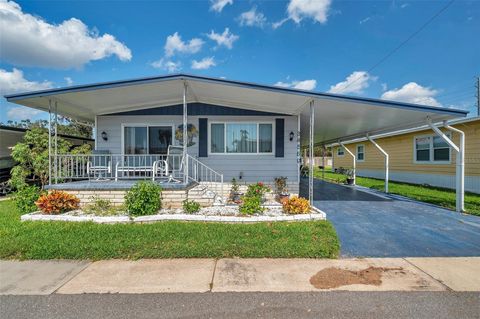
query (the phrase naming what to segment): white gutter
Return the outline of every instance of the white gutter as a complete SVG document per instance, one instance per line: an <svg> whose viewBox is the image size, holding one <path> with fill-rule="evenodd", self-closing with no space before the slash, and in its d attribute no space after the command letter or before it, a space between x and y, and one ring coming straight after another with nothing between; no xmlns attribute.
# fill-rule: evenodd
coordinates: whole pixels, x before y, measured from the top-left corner
<svg viewBox="0 0 480 319"><path fill-rule="evenodd" d="M347 149L343 143L339 141L339 144L343 147L345 151L351 155L353 159L353 185L356 185L356 157L348 148Z"/></svg>
<svg viewBox="0 0 480 319"><path fill-rule="evenodd" d="M389 191L389 185L388 187L389 179L389 154L383 149L367 134L366 137L384 156L385 160L385 193L388 193Z"/></svg>
<svg viewBox="0 0 480 319"><path fill-rule="evenodd" d="M445 122L444 124L445 128L460 133L460 146L458 146L444 133L437 127L432 123L430 118L427 118L427 123L436 134L440 137L451 147L457 152L456 163L456 211L460 212L464 211L464 133L459 130L449 126Z"/></svg>

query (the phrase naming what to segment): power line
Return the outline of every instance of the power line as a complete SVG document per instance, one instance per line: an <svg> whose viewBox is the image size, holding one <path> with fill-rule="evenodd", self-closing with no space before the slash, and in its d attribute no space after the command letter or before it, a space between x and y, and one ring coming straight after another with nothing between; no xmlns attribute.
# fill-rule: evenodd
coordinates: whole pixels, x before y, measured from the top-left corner
<svg viewBox="0 0 480 319"><path fill-rule="evenodd" d="M469 88L465 88L461 90L452 91L448 91L447 93L435 96L438 98L438 97L453 96L461 94L472 91L472 89L470 86Z"/></svg>
<svg viewBox="0 0 480 319"><path fill-rule="evenodd" d="M369 73L372 71L389 58L418 34L424 29L434 20L446 10L455 0L451 0L444 6L438 11L418 29L410 35L407 39L402 42L396 47L388 53L370 68L366 71ZM363 77L358 77L357 79L350 83L344 88L342 89L344 90L362 78Z"/></svg>

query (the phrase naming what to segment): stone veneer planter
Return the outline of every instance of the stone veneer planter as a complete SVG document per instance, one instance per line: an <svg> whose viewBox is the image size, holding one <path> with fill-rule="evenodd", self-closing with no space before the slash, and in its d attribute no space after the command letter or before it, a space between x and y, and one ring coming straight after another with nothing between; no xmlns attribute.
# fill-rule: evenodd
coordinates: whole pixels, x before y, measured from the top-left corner
<svg viewBox="0 0 480 319"><path fill-rule="evenodd" d="M162 221L189 221L212 222L239 223L272 222L276 222L287 221L291 222L300 221L325 220L327 216L323 211L313 208L310 214L271 216L266 216L262 215L256 216L229 216L207 215L183 214L160 214L136 217L122 216L100 216L86 215L78 216L65 214L57 215L45 215L38 212L27 214L21 216L21 221L56 221L79 222L89 222L110 224L123 223L146 223Z"/></svg>

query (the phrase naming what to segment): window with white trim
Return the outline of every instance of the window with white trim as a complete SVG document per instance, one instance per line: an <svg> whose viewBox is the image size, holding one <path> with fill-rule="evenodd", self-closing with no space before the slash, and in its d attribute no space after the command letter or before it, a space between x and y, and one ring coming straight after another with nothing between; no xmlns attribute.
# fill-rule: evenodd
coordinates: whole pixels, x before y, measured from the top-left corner
<svg viewBox="0 0 480 319"><path fill-rule="evenodd" d="M363 144L359 145L357 145L356 150L356 160L360 162L363 162L365 159L365 148Z"/></svg>
<svg viewBox="0 0 480 319"><path fill-rule="evenodd" d="M215 122L210 124L210 153L219 154L223 153L232 154L257 154L255 153L269 154L273 154L273 123L253 122L244 122L228 123L230 122L218 123Z"/></svg>
<svg viewBox="0 0 480 319"><path fill-rule="evenodd" d="M414 138L414 152L415 162L420 163L450 163L450 155L451 151L449 146L440 136L434 135L429 135L427 136L418 136ZM450 138L450 133L445 135Z"/></svg>
<svg viewBox="0 0 480 319"><path fill-rule="evenodd" d="M146 126L123 126L123 148L124 154L167 154L168 146L172 144L172 140L173 130L172 126Z"/></svg>
<svg viewBox="0 0 480 319"><path fill-rule="evenodd" d="M337 156L344 156L345 151L343 147L338 147L337 150Z"/></svg>

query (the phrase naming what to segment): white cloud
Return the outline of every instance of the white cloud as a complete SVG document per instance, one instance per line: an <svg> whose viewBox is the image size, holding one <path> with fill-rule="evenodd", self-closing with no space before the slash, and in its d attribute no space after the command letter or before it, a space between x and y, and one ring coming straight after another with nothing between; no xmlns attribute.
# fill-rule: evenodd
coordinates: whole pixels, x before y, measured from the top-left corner
<svg viewBox="0 0 480 319"><path fill-rule="evenodd" d="M275 29L283 25L287 21L291 19L298 24L305 18L310 18L315 21L323 24L327 22L331 4L332 0L290 0L290 1L287 7L287 11L288 17L278 22L272 24L272 27Z"/></svg>
<svg viewBox="0 0 480 319"><path fill-rule="evenodd" d="M312 79L308 80L299 81L285 82L281 82L281 81L274 84L275 86L292 88L304 90L314 90L316 87L316 80Z"/></svg>
<svg viewBox="0 0 480 319"><path fill-rule="evenodd" d="M184 42L176 31L173 35L168 36L164 47L166 56L169 57L173 56L176 52L183 53L191 54L196 53L200 50L204 43L204 41L198 38L194 38L188 41L189 42Z"/></svg>
<svg viewBox="0 0 480 319"><path fill-rule="evenodd" d="M74 82L71 77L64 77L65 82L66 80L67 86L69 86L73 85Z"/></svg>
<svg viewBox="0 0 480 319"><path fill-rule="evenodd" d="M441 106L441 104L434 98L438 91L427 87L424 87L414 82L409 82L402 87L398 89L394 89L384 92L381 97L382 99L391 100L410 103L426 105L435 106Z"/></svg>
<svg viewBox="0 0 480 319"><path fill-rule="evenodd" d="M363 93L364 89L368 88L370 81L376 80L376 77L371 76L368 72L364 71L355 71L348 76L345 80L334 85L332 85L328 91L329 93L344 94L353 93L358 94Z"/></svg>
<svg viewBox="0 0 480 319"><path fill-rule="evenodd" d="M266 22L266 18L263 13L259 12L256 12L257 9L254 5L250 11L242 12L238 18L239 24L242 26L254 26L263 27Z"/></svg>
<svg viewBox="0 0 480 319"><path fill-rule="evenodd" d="M233 45L234 42L239 39L239 36L235 35L230 32L229 28L225 28L224 32L222 34L216 33L212 30L209 35L207 33L208 38L209 38L217 43L217 47L224 46L228 48L228 49L232 49Z"/></svg>
<svg viewBox="0 0 480 319"><path fill-rule="evenodd" d="M178 72L181 68L181 62L174 62L174 61L163 58L159 59L161 60L154 61L151 65L153 67L158 69L162 69L167 71L170 73Z"/></svg>
<svg viewBox="0 0 480 319"><path fill-rule="evenodd" d="M18 107L13 107L8 110L7 113L7 118L10 120L15 120L19 121L28 119L33 120L31 119L38 115L42 113L42 111L35 109L22 106L16 106Z"/></svg>
<svg viewBox="0 0 480 319"><path fill-rule="evenodd" d="M50 24L40 17L29 14L23 12L21 7L16 2L0 0L0 48L0 58L13 64L39 67L66 68L78 68L91 61L98 60L114 55L122 61L129 61L132 56L130 49L122 43L116 40L114 36L109 34L100 35L94 29L90 29L81 20L74 18L64 21L59 24Z"/></svg>
<svg viewBox="0 0 480 319"><path fill-rule="evenodd" d="M371 17L367 17L359 21L359 24L363 24L369 21L370 19L371 21Z"/></svg>
<svg viewBox="0 0 480 319"><path fill-rule="evenodd" d="M12 72L2 69L0 69L0 94L2 95L15 93L47 89L51 88L53 86L52 82L48 81L38 82L34 81L30 81L24 78L23 72L19 69L13 68Z"/></svg>
<svg viewBox="0 0 480 319"><path fill-rule="evenodd" d="M195 60L192 61L191 68L197 70L202 70L207 69L213 66L216 66L216 61L215 63L214 57L206 57L199 61Z"/></svg>
<svg viewBox="0 0 480 319"><path fill-rule="evenodd" d="M229 4L231 5L233 4L233 0L210 0L211 5L209 9L217 12L221 12L225 6Z"/></svg>

